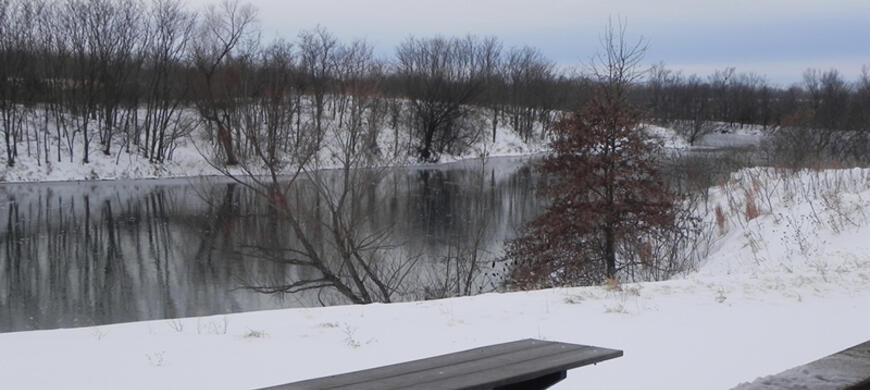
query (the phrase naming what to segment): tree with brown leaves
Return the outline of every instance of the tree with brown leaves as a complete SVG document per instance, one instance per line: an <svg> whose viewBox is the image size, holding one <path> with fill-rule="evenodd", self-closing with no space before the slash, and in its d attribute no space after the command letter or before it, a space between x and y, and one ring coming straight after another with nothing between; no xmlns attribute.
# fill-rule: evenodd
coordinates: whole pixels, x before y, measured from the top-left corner
<svg viewBox="0 0 870 390"><path fill-rule="evenodd" d="M602 39L604 54L596 58L592 71L598 90L595 97L577 112L561 120L556 126L551 155L545 158L539 169L546 176L541 191L553 201L544 214L531 223L525 235L507 243L507 258L514 260L508 284L521 288L527 288L599 283L608 278L617 278L620 271L640 262L626 257L644 253L637 247L649 244L637 239L652 230L666 229L674 223L674 197L658 177L654 160L658 147L639 127L643 112L627 103L627 91L639 74L636 69L644 48L641 40L637 45L625 46L622 23L615 27L611 24Z"/></svg>

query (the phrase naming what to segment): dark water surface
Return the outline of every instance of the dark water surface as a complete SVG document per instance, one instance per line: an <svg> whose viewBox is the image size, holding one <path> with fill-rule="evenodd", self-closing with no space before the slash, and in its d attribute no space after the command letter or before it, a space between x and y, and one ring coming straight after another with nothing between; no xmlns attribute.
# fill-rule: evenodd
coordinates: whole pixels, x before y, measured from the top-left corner
<svg viewBox="0 0 870 390"><path fill-rule="evenodd" d="M280 308L350 303L339 294L327 291L314 291L278 298L238 287L251 281L290 280L307 277L306 271L248 256L241 247L293 241L285 229L270 218L263 201L243 186L221 179L185 179L0 185L0 332L47 329ZM371 215L365 228L373 230L390 229L401 254L420 257L411 285L401 293L399 299L420 299L431 293L430 283L437 285L444 257L476 238L486 259L496 257L505 239L513 236L517 228L540 212L544 204L535 195L535 176L523 158L497 158L485 163L470 161L429 168L410 168L393 170L371 188L366 205ZM295 206L304 209L317 208L310 198L299 197ZM478 290L492 288L479 283Z"/></svg>

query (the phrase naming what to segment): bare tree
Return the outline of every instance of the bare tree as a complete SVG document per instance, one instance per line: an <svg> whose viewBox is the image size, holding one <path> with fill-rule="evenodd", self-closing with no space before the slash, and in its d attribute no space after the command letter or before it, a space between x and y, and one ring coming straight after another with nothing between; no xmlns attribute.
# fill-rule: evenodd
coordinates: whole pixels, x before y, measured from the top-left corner
<svg viewBox="0 0 870 390"><path fill-rule="evenodd" d="M386 302L392 300L415 263L413 259L406 261L392 258L391 229L372 231L368 228L372 210L369 205L377 195L371 189L377 186L389 164L366 147L367 122L380 120L381 111L371 109L371 93L377 86L369 84L378 68L372 61L370 49L361 44L347 48L341 57L342 81L353 98L348 100L343 118L330 127L330 142L322 144L339 169L323 170L315 156L320 150L316 134L297 136L294 132L294 107L299 93L294 74L299 60L288 43L278 42L249 57L235 59L232 64L238 71L237 103L228 111L228 122L240 129L242 139L253 158L241 161L233 169L212 159L213 166L267 202L267 216L273 225L267 245L256 241L242 245L242 252L248 256L286 265L297 272L275 274L267 280L246 280L243 286L263 293L290 294L323 289L334 291L355 303Z"/></svg>
<svg viewBox="0 0 870 390"><path fill-rule="evenodd" d="M851 153L855 158L856 161L866 164L870 161L870 156L867 152L870 148L870 66L865 65L854 87L854 96L851 102L851 112L850 117L852 122L850 128L854 130L855 134L854 140L851 144Z"/></svg>
<svg viewBox="0 0 870 390"><path fill-rule="evenodd" d="M847 117L847 104L849 96L849 87L840 75L838 71L834 69L824 72L814 69L809 69L804 74L804 86L809 98L810 107L814 112L814 126L830 131L845 128L845 121Z"/></svg>
<svg viewBox="0 0 870 390"><path fill-rule="evenodd" d="M692 75L685 80L678 102L682 112L680 116L681 120L676 120L671 123L680 134L688 141L690 145L694 145L702 136L713 132L716 126L712 122L712 116L711 93L709 85L705 85L701 79L696 76Z"/></svg>
<svg viewBox="0 0 870 390"><path fill-rule="evenodd" d="M44 88L37 70L41 62L38 53L40 42L40 33L39 22L46 9L46 4L42 1L0 0L0 127L5 143L5 162L7 166L14 166L21 151L28 156L36 155L37 163L40 163L40 135L33 123L41 92ZM19 143L23 143L27 150L19 151Z"/></svg>
<svg viewBox="0 0 870 390"><path fill-rule="evenodd" d="M479 129L464 128L464 121L472 111L468 105L483 92L485 77L484 63L480 58L480 42L475 38L470 36L463 39L432 38L428 39L410 38L403 42L397 50L397 73L402 83L403 93L410 100L413 132L417 144L416 151L422 161L435 161L448 148L460 147L478 135Z"/></svg>
<svg viewBox="0 0 870 390"><path fill-rule="evenodd" d="M624 102L628 100L631 87L644 77L646 70L641 67L641 62L648 46L646 40L642 37L633 42L629 42L626 36L627 20L617 18L615 22L611 17L606 26L605 30L599 38L601 49L594 57L588 65L590 77L598 83L598 89L596 96L600 99Z"/></svg>
<svg viewBox="0 0 870 390"><path fill-rule="evenodd" d="M74 71L73 60L73 53L70 36L66 31L66 24L63 17L55 16L65 12L66 4L58 2L50 2L39 19L40 48L42 48L43 60L40 70L40 76L44 81L46 102L44 111L45 145L48 145L49 128L52 124L55 130L54 136L56 143L56 161L60 163L64 149L69 154L69 158L72 162L75 156L74 143L77 133L74 127L75 122L71 117L73 110L73 103L79 89L82 85Z"/></svg>
<svg viewBox="0 0 870 390"><path fill-rule="evenodd" d="M18 2L11 2L7 0L0 0L0 115L2 115L2 130L6 148L6 165L10 167L14 166L17 156L17 150L18 138L21 132L19 128L23 119L21 111L18 105L18 96L23 86L19 76L22 68L27 65L19 55L20 45L18 39L20 35L21 21L17 14L20 10Z"/></svg>
<svg viewBox="0 0 870 390"><path fill-rule="evenodd" d="M731 96L730 98L733 102L733 121L742 124L756 123L760 122L759 113L759 106L762 102L759 95L763 88L766 82L763 77L754 73L741 73L735 77L731 87Z"/></svg>
<svg viewBox="0 0 870 390"><path fill-rule="evenodd" d="M842 131L846 112L849 92L845 83L836 71L823 72L809 68L804 74L804 93L791 112L785 115L781 121L781 128L773 139L776 154L783 163L795 167L815 166L833 160L844 162L849 142L849 133Z"/></svg>
<svg viewBox="0 0 870 390"><path fill-rule="evenodd" d="M858 79L854 85L855 95L852 101L852 115L850 115L853 121L851 127L865 132L870 131L870 66L864 65Z"/></svg>
<svg viewBox="0 0 870 390"><path fill-rule="evenodd" d="M364 41L358 40L346 45L341 45L335 57L335 80L337 84L335 100L339 115L336 128L345 130L351 137L348 141L350 147L355 149L350 152L355 152L361 147L361 152L374 156L381 156L381 147L378 143L378 137L382 128L388 105L385 98L379 94L380 85L384 77L384 63L374 58L373 47Z"/></svg>
<svg viewBox="0 0 870 390"><path fill-rule="evenodd" d="M239 165L258 182L257 174L264 168L274 186L286 169L296 169L305 165L317 150L310 139L297 137L294 133L293 122L294 114L299 115L294 109L295 98L300 92L294 88L294 73L295 57L290 44L283 41L277 41L257 54L253 62L240 67L240 76L243 80L240 99L237 105L238 111L232 114L234 126L242 131L242 137L255 158L251 163L243 161ZM304 144L296 144L301 140Z"/></svg>
<svg viewBox="0 0 870 390"><path fill-rule="evenodd" d="M664 63L659 63L652 66L649 71L646 85L648 102L647 106L653 117L650 119L660 124L666 125L674 119L674 113L676 104L674 91L676 87L680 82L682 77L681 73L666 68Z"/></svg>
<svg viewBox="0 0 870 390"><path fill-rule="evenodd" d="M249 54L244 51L250 49L259 36L254 28L256 21L256 10L249 4L242 5L236 0L225 0L220 7L208 6L198 29L192 51L192 59L201 76L200 85L203 94L197 104L198 110L203 119L215 129L218 144L224 154L227 165L235 165L239 163L235 150L233 130L231 123L231 112L235 101L234 76L227 64L233 57L243 57Z"/></svg>
<svg viewBox="0 0 870 390"><path fill-rule="evenodd" d="M509 105L507 109L512 129L527 141L531 138L534 127L541 115L547 115L552 108L548 101L548 97L552 95L549 90L549 83L553 81L555 64L547 60L539 50L526 46L519 48L514 48L508 53L506 63L506 76L508 87L508 93Z"/></svg>
<svg viewBox="0 0 870 390"><path fill-rule="evenodd" d="M246 287L265 293L291 294L318 289L332 289L355 303L390 302L403 288L404 280L416 266L416 259L400 259L391 254L396 244L391 242L391 229L373 231L368 228L371 211L367 206L377 194L369 189L377 185L384 172L380 169L358 169L364 166L357 168L328 171L303 168L298 176L284 178L278 190L272 192L271 213L287 229L277 230L280 236L273 246L249 245L244 249L248 255L287 265L299 270L289 277L280 274L269 280L249 281ZM363 160L355 156L347 156L346 167L358 164ZM303 208L295 201L305 199L319 207Z"/></svg>
<svg viewBox="0 0 870 390"><path fill-rule="evenodd" d="M304 31L299 34L300 64L306 83L312 93L316 136L318 146L322 141L324 128L322 123L326 96L332 80L336 63L335 57L338 46L338 40L321 26L317 26L313 31Z"/></svg>
<svg viewBox="0 0 870 390"><path fill-rule="evenodd" d="M99 135L104 155L110 155L113 137L123 123L125 131L132 129L131 121L138 109L137 89L131 81L141 66L140 49L147 44L142 38L147 36L144 32L144 5L136 0L115 0L99 8L102 16L89 25L95 47L96 63L100 70L98 78L100 96L99 103L99 116L103 117ZM127 104L123 105L125 99Z"/></svg>
<svg viewBox="0 0 870 390"><path fill-rule="evenodd" d="M496 37L488 37L482 40L480 49L484 84L484 91L480 100L481 104L491 110L490 124L491 126L491 139L493 143L496 142L497 130L499 123L499 119L504 109L504 103L501 95L505 93L504 66L504 61L502 57L502 44Z"/></svg>
<svg viewBox="0 0 870 390"><path fill-rule="evenodd" d="M70 77L71 85L67 90L70 96L67 102L71 119L75 126L72 131L71 144L78 132L82 135L82 163L89 164L93 125L97 114L100 95L99 84L101 72L101 68L98 63L98 50L101 49L100 41L112 39L100 26L104 24L103 15L108 13L107 9L111 5L105 0L67 0L57 15L64 29L59 34L64 34L69 45L71 57Z"/></svg>
<svg viewBox="0 0 870 390"><path fill-rule="evenodd" d="M730 87L734 81L735 71L735 67L728 67L722 70L717 69L709 77L709 82L712 89L713 98L718 106L714 109L718 112L717 116L723 121L729 122L733 123L733 110L731 102L729 98Z"/></svg>
<svg viewBox="0 0 870 390"><path fill-rule="evenodd" d="M144 155L153 163L161 162L171 157L171 153L177 141L191 131L192 126L184 116L183 105L187 98L190 85L182 66L194 29L195 15L183 10L183 3L179 0L158 0L152 4L148 27L150 38L148 44L144 49L146 71L143 77L145 81L144 116L141 127L144 131L144 139L140 145L138 130L132 143L139 145Z"/></svg>

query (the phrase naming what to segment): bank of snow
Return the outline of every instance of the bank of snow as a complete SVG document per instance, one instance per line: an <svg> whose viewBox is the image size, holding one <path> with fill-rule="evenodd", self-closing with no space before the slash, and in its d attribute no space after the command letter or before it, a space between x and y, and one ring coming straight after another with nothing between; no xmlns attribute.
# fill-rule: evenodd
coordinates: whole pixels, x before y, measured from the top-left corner
<svg viewBox="0 0 870 390"><path fill-rule="evenodd" d="M52 149L50 161L37 161L35 154L29 158L23 151L13 167L7 167L5 154L0 154L0 183L138 179L172 178L222 175L207 160L219 162L222 158L213 156L215 147L203 138L203 131L195 131L192 135L179 141L169 160L159 163L151 163L133 148L129 153L121 142L112 148L110 155L103 154L101 145L94 141L89 149L89 160L87 164L82 163L83 137L76 139L72 154L65 146L61 152L61 161L57 161L56 149ZM494 142L490 134L483 136L460 154L445 154L438 157L441 163L484 157L496 157L530 155L546 150L546 141L538 139L524 140L508 127L498 126ZM377 144L381 155L388 165L407 166L419 164L415 155L408 154L413 149L406 131L385 128L379 131ZM313 164L320 168L329 169L340 165L338 156L342 149L342 135L332 129L332 121L326 120L324 125L327 129L324 144ZM255 172L261 169L254 160L247 167ZM244 174L243 170L237 169L237 174ZM489 128L485 122L480 125Z"/></svg>
<svg viewBox="0 0 870 390"><path fill-rule="evenodd" d="M710 214L705 217L711 231L711 254L699 270L675 281L629 284L616 288L590 287L498 294L425 302L253 312L232 315L111 325L87 328L0 334L0 385L5 388L253 388L393 363L524 338L537 338L623 349L625 357L572 371L559 389L608 388L726 389L819 358L870 338L870 175L870 170L806 172L794 176L775 170L755 169L740 171L726 184L711 190ZM718 206L721 223L717 223L715 210Z"/></svg>

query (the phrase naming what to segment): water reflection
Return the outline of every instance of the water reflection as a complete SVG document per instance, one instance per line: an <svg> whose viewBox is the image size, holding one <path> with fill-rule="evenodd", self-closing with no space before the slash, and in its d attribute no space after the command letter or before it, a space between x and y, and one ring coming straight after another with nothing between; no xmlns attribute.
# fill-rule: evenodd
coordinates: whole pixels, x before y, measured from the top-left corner
<svg viewBox="0 0 870 390"><path fill-rule="evenodd" d="M243 186L223 180L190 180L2 185L0 192L0 260L0 332L66 327L277 308L349 303L345 297L332 291L309 291L281 299L237 288L244 283L312 278L311 270L257 259L244 249L253 246L278 249L295 245L289 231L262 200ZM479 274L492 273L491 265L461 270L460 256L472 252L495 257L504 239L512 236L516 228L537 215L543 204L534 196L535 178L522 159L495 159L484 165L473 161L432 168L414 168L393 171L374 185L360 198L370 215L364 227L374 232L391 227L395 233L392 239L405 257L420 256L421 266L415 269L414 285L402 292L402 299L417 299L485 288ZM298 209L317 214L320 200L302 192L291 203ZM307 227L318 233L318 223ZM328 245L321 236L316 245ZM473 284L464 275L474 275Z"/></svg>

